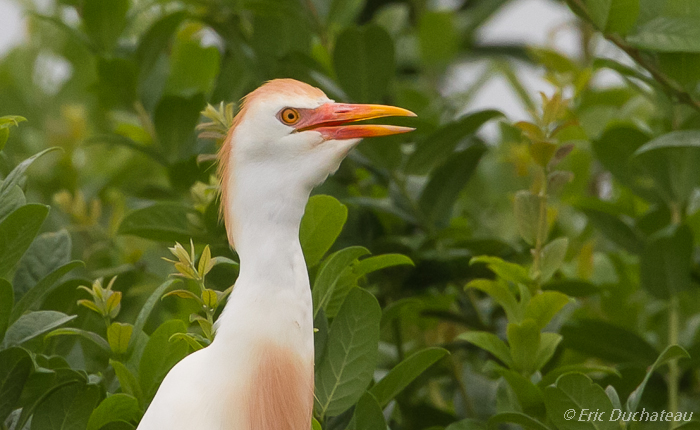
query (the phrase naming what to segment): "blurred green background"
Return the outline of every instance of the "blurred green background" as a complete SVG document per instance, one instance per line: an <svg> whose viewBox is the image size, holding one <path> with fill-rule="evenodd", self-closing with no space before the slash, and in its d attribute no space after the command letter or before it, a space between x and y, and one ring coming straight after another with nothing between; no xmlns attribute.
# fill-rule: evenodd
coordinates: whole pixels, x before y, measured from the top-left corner
<svg viewBox="0 0 700 430"><path fill-rule="evenodd" d="M570 407L700 413L700 192L700 4L695 0L576 0L541 2L494 0L50 0L12 3L25 17L25 38L0 57L0 272L0 395L0 418L6 428L133 429L166 371L180 358L211 341L210 323L237 273L237 259L219 222L214 155L240 98L268 79L289 76L319 87L337 101L392 104L417 112L418 119L396 119L394 123L418 128L412 134L365 140L314 194L334 196L314 198L301 229L315 295L332 294L317 320L317 424L323 428L466 429L511 425L535 430L618 427L617 421L598 424L565 421L562 413ZM330 383L322 364L334 359L332 344L362 356L365 379L347 389L349 404L323 394ZM377 302L382 311L367 306L366 328L377 337L371 351L356 350L332 329L356 305ZM209 251L217 264L182 283L188 292L162 295L173 287L169 248L179 241L187 251L192 239L195 257L177 257L196 271ZM698 428L682 419L676 422L621 423L624 428ZM28 158L50 147L60 148L23 163ZM195 319L202 300L212 307ZM171 352L166 361L155 359L163 349Z"/></svg>

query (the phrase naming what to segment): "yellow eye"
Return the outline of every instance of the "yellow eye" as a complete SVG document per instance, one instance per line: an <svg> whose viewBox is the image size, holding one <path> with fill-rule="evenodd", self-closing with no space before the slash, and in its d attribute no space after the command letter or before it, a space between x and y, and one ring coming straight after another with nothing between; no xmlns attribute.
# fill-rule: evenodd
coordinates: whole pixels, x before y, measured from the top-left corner
<svg viewBox="0 0 700 430"><path fill-rule="evenodd" d="M280 113L280 117L282 121L286 124L290 125L294 124L299 121L300 117L299 112L296 110L292 108L286 108Z"/></svg>

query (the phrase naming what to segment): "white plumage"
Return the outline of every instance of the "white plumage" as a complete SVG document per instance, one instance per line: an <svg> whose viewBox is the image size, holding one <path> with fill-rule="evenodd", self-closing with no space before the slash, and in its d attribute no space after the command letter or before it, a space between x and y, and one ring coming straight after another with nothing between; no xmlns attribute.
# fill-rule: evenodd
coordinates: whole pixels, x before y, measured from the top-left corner
<svg viewBox="0 0 700 430"><path fill-rule="evenodd" d="M220 153L223 216L229 239L240 257L241 270L228 302L217 323L216 337L210 346L186 357L168 373L139 425L138 430L305 430L310 428L313 404L313 370L314 348L311 292L307 271L298 237L300 221L311 190L337 169L344 156L364 137L410 132L410 128L375 125L346 125L351 121L393 115L414 115L408 111L387 106L336 104L318 89L294 80L283 79L268 82L247 96Z"/></svg>

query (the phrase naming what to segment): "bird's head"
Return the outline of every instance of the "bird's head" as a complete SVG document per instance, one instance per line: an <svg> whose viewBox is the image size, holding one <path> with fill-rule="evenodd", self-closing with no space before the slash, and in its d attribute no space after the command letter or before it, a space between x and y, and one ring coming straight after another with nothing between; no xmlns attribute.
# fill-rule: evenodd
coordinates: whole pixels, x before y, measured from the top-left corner
<svg viewBox="0 0 700 430"><path fill-rule="evenodd" d="M335 103L319 89L293 79L276 79L268 82L246 96L221 150L219 164L222 187L222 204L227 228L229 223L227 213L234 204L231 199L240 192L255 192L259 195L271 198L274 191L278 189L287 193L291 186L308 191L336 170L345 156L362 138L389 135L411 131L409 127L369 124L355 124L356 121L392 116L416 116L411 111L391 106Z"/></svg>
<svg viewBox="0 0 700 430"><path fill-rule="evenodd" d="M307 179L312 186L323 180L329 174L334 172L349 150L363 138L407 132L414 129L406 127L366 124L351 124L357 121L390 116L416 116L411 111L391 106L335 103L319 89L293 79L277 79L266 83L245 97L242 107L234 122L227 142L230 160L220 160L225 163L232 161L237 167L244 163L270 164L279 169L289 169L301 178Z"/></svg>

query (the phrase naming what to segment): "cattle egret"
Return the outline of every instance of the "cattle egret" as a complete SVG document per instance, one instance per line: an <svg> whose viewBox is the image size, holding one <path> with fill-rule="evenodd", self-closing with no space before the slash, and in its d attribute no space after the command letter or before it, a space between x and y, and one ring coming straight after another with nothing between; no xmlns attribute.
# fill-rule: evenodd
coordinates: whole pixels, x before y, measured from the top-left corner
<svg viewBox="0 0 700 430"><path fill-rule="evenodd" d="M348 124L355 121L390 116L416 116L411 111L391 106L335 103L320 90L304 83L289 79L278 79L266 83L246 96L219 154L222 211L229 241L240 257L240 273L228 303L217 322L216 336L211 345L186 357L167 374L137 430L309 430L312 418L314 374L314 345L311 291L305 262L299 240L299 226L311 190L337 169L344 157L362 138L408 132L413 128L368 124Z"/></svg>

